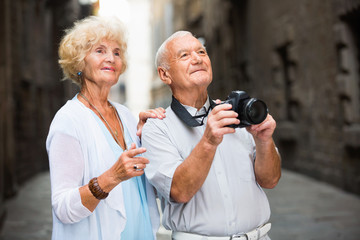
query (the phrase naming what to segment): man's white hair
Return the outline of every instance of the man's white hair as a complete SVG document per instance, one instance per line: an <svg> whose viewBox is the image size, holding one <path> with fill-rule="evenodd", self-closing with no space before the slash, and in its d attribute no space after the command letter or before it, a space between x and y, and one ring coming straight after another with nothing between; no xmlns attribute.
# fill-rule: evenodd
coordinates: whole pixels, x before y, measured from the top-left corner
<svg viewBox="0 0 360 240"><path fill-rule="evenodd" d="M188 31L177 31L165 40L159 48L156 54L155 61L155 65L157 69L160 66L166 68L164 69L169 69L170 67L168 62L167 61L168 50L166 45L171 41L177 38L183 37L187 35L193 36L194 37L192 33Z"/></svg>

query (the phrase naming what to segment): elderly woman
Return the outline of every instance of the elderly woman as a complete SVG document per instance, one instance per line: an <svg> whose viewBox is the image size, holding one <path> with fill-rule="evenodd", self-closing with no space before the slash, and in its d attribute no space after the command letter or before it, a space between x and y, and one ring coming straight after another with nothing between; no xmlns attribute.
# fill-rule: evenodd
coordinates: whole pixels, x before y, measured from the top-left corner
<svg viewBox="0 0 360 240"><path fill-rule="evenodd" d="M149 161L140 155L147 150L140 147L139 138L142 126L148 117L164 117L164 110L160 108L140 113L138 125L127 108L121 105L108 100L110 88L118 82L119 77L125 70L127 65L125 55L127 45L124 38L124 28L121 23L114 19L108 19L92 16L75 23L74 27L68 30L62 40L59 48L60 64L66 78L70 79L80 86L80 91L73 99L68 101L56 114L51 124L46 144L49 158L52 193L53 225L53 232L52 239L116 240L121 239L155 239L159 222L158 211L153 190L145 179L144 170Z"/></svg>

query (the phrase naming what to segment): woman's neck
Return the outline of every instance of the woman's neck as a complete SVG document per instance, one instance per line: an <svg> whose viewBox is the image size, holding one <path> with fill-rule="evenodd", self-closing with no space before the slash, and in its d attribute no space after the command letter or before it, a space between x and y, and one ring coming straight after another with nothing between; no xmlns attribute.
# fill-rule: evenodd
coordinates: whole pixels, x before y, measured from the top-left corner
<svg viewBox="0 0 360 240"><path fill-rule="evenodd" d="M110 90L110 89L91 88L87 86L83 86L81 89L80 93L87 98L87 99L92 105L96 106L99 110L102 109L106 111L109 108L108 97ZM85 103L88 104L86 100L85 99Z"/></svg>

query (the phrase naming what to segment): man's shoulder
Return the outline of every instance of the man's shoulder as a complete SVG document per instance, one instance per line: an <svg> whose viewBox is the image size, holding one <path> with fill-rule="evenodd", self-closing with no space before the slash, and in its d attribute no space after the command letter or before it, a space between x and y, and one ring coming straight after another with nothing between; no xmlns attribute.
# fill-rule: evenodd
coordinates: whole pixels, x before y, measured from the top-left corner
<svg viewBox="0 0 360 240"><path fill-rule="evenodd" d="M164 127L171 122L171 120L173 112L172 113L171 109L166 109L165 115L166 117L161 119L157 118L148 118L144 126L144 128L155 127L159 128Z"/></svg>
<svg viewBox="0 0 360 240"><path fill-rule="evenodd" d="M143 127L144 131L146 129L159 128L163 127L165 124L166 126L165 121L167 120L163 119L153 118L148 118L146 122Z"/></svg>
<svg viewBox="0 0 360 240"><path fill-rule="evenodd" d="M166 117L162 119L154 118L148 118L143 128L143 131L166 131L170 129L175 127L176 128L179 120L176 115L172 110L169 106L166 110L165 115Z"/></svg>

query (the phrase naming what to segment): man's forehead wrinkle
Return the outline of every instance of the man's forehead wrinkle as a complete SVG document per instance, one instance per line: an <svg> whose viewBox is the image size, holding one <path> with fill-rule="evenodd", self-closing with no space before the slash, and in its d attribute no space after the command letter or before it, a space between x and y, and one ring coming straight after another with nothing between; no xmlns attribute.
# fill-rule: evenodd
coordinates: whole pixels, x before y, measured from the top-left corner
<svg viewBox="0 0 360 240"><path fill-rule="evenodd" d="M185 52L189 52L188 51L193 49L197 50L202 49L206 49L201 45L195 47L191 46L193 47L185 47L178 50L176 54L177 54L178 57L181 53Z"/></svg>
<svg viewBox="0 0 360 240"><path fill-rule="evenodd" d="M183 45L183 41L182 43L181 39L175 39L169 43L169 48L170 50L179 49L176 52L176 54L178 54L184 51L186 51L186 47L182 46ZM171 52L173 52L172 50Z"/></svg>
<svg viewBox="0 0 360 240"><path fill-rule="evenodd" d="M200 42L194 46L193 43L191 44L188 42L184 42L186 38L184 37L182 38L178 38L174 39L169 42L168 43L167 47L169 51L168 52L168 58L170 62L177 61L181 53L191 51L189 50L196 49L194 50L204 49L205 51L205 48Z"/></svg>

